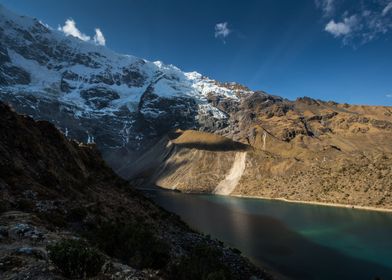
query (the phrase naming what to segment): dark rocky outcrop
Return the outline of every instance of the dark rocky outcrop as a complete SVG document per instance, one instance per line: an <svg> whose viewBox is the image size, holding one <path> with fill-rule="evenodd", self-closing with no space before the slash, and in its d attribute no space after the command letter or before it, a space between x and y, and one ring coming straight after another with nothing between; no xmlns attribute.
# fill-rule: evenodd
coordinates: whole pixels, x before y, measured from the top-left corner
<svg viewBox="0 0 392 280"><path fill-rule="evenodd" d="M91 105L97 109L102 109L108 106L109 103L114 100L120 98L119 94L116 92L103 87L94 87L84 90L80 91L80 96L86 100L86 104Z"/></svg>
<svg viewBox="0 0 392 280"><path fill-rule="evenodd" d="M59 270L52 266L48 258L47 246L62 239L83 237L101 249L107 263L99 274L96 279L112 279L115 274L123 280L132 273L140 276L136 279L150 279L148 275L137 268L130 267L131 262L121 264L111 258L113 251L121 249L112 247L108 250L100 242L108 242L101 239L104 230L105 240L118 238L107 234L114 234L137 227L143 229L143 235L154 240L131 240L136 248L140 247L137 242L149 242L167 248L165 260L155 263L149 273L155 275L155 279L173 279L173 268L196 247L202 246L220 252L214 260L226 269L232 279L249 279L252 275L266 279L271 279L268 275L252 265L237 253L216 240L212 240L189 229L178 217L165 211L147 199L114 173L101 158L94 145L87 145L69 140L48 121L35 121L27 116L18 115L7 105L0 103L0 224L0 263L5 264L0 267L0 279L29 278L38 279L63 279ZM127 229L126 224L131 224L132 228ZM161 255L163 249L156 248ZM155 247L148 247L155 252ZM120 240L125 236L119 235Z"/></svg>
<svg viewBox="0 0 392 280"><path fill-rule="evenodd" d="M140 99L138 110L140 118L146 125L145 128L148 127L150 131L149 135L161 136L176 128L184 129L189 127L194 128L200 127L196 121L197 109L197 105L194 99L185 97L169 98L163 98L154 93L154 86L150 85Z"/></svg>

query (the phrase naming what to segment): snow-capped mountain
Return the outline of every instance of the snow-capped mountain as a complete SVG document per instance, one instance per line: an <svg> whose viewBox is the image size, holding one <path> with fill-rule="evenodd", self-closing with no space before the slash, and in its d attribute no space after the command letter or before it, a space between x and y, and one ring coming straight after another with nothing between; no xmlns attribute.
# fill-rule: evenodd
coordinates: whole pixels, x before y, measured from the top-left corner
<svg viewBox="0 0 392 280"><path fill-rule="evenodd" d="M185 73L174 66L117 53L91 42L85 42L52 29L38 20L16 15L0 6L0 99L9 103L19 112L52 122L68 137L82 142L96 143L110 167L124 177L153 183L163 187L176 188L182 191L223 193L220 186L228 186L233 194L359 205L391 208L392 202L387 186L391 186L392 132L392 111L391 107L359 106L322 101L306 97L291 101L259 91L254 91L235 83L221 83L195 72ZM239 151L217 136L205 132L212 132L239 142L248 148ZM200 130L204 132L185 132L169 133L177 128Z"/></svg>
<svg viewBox="0 0 392 280"><path fill-rule="evenodd" d="M233 83L220 83L195 72L186 73L172 65L166 65L161 62L152 62L129 55L118 54L105 47L70 36L66 36L61 32L53 29L36 19L17 15L0 5L0 98L9 102L19 111L31 115L36 118L52 121L69 137L85 142L96 142L103 152L125 148L130 152L139 150L155 137L175 128L194 128L206 130L214 130L224 128L228 117L227 112L222 106L217 106L211 99L230 102L239 102L241 96L251 93L249 89Z"/></svg>

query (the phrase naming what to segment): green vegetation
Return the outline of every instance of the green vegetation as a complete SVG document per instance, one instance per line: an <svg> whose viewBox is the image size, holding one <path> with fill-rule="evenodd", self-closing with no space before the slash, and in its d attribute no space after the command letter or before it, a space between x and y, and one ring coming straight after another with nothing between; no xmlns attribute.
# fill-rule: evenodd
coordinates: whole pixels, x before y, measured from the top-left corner
<svg viewBox="0 0 392 280"><path fill-rule="evenodd" d="M69 239L67 240L63 240L53 245L48 245L49 256L51 261L53 262L66 277L76 279L96 276L99 273L104 262L104 257L94 248L88 245L88 243L82 240L73 240Z"/></svg>
<svg viewBox="0 0 392 280"><path fill-rule="evenodd" d="M67 226L67 222L64 216L64 214L57 210L47 210L49 211L39 212L38 215L41 219L48 221L52 226L62 228Z"/></svg>
<svg viewBox="0 0 392 280"><path fill-rule="evenodd" d="M185 280L225 280L232 279L228 267L223 264L221 260L222 252L215 248L211 247L207 245L198 245L191 251L189 257L184 257L178 265L174 269L174 279Z"/></svg>
<svg viewBox="0 0 392 280"><path fill-rule="evenodd" d="M31 200L25 199L20 199L18 200L17 201L17 208L22 211L32 211L34 209L35 205Z"/></svg>
<svg viewBox="0 0 392 280"><path fill-rule="evenodd" d="M145 268L159 269L165 267L169 259L169 246L164 241L157 239L149 227L141 222L137 223L130 223L126 224L116 223L106 223L97 228L88 232L86 236L102 250L112 257L120 259L123 262L133 267L142 269Z"/></svg>
<svg viewBox="0 0 392 280"><path fill-rule="evenodd" d="M66 218L67 218L68 221L73 222L81 222L86 217L88 213L86 209L82 207L75 207L77 208L72 208L69 212Z"/></svg>
<svg viewBox="0 0 392 280"><path fill-rule="evenodd" d="M6 204L6 201L0 200L0 214L5 212L9 209L8 208Z"/></svg>

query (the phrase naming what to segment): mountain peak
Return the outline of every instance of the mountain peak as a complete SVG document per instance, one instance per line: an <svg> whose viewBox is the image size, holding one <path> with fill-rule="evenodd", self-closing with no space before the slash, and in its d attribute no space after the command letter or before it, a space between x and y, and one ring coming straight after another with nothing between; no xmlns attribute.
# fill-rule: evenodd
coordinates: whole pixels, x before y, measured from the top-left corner
<svg viewBox="0 0 392 280"><path fill-rule="evenodd" d="M4 62L0 67L0 84L1 98L10 102L27 114L54 122L63 131L68 131L68 136L83 142L93 138L103 150L109 149L113 150L126 148L131 151L142 149L152 138L157 137L173 129L192 129L213 130L227 126L228 114L227 108L218 104L223 101L238 105L240 96L252 94L250 90L244 87L236 87L208 78L197 72L183 72L178 67L158 61L153 62L130 55L119 54L105 47L70 36L66 36L63 32L49 28L38 20L19 16L3 8L1 14L0 27L5 31L0 34L0 59Z"/></svg>

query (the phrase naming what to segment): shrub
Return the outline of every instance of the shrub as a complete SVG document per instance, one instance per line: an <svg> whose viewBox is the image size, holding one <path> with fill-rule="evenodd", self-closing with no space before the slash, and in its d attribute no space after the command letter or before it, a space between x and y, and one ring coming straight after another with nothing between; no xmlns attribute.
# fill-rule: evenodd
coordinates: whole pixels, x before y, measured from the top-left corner
<svg viewBox="0 0 392 280"><path fill-rule="evenodd" d="M121 224L119 223L106 223L102 225L97 229L90 231L87 235L98 247L112 257L118 258L123 262L137 268L150 268L157 269L165 267L169 259L169 246L164 241L157 239L150 229L145 225L140 222L138 223Z"/></svg>
<svg viewBox="0 0 392 280"><path fill-rule="evenodd" d="M83 278L96 276L99 273L104 262L104 257L96 249L89 246L88 243L82 240L73 240L69 239L67 240L63 240L53 245L48 245L49 256L51 260L61 271L66 277L71 278Z"/></svg>
<svg viewBox="0 0 392 280"><path fill-rule="evenodd" d="M234 253L238 255L241 255L242 253L239 249L235 248L230 248L230 250Z"/></svg>
<svg viewBox="0 0 392 280"><path fill-rule="evenodd" d="M17 208L22 211L32 211L34 209L35 205L33 201L26 199L20 199L18 200L17 201Z"/></svg>
<svg viewBox="0 0 392 280"><path fill-rule="evenodd" d="M206 278L206 280L224 280L228 279L226 274L224 270L218 270L220 271L213 272L208 274Z"/></svg>
<svg viewBox="0 0 392 280"><path fill-rule="evenodd" d="M189 256L183 258L178 265L174 268L173 275L173 279L186 280L226 280L231 279L230 272L227 266L223 264L221 260L222 252L215 248L211 247L207 245L198 245L190 252Z"/></svg>
<svg viewBox="0 0 392 280"><path fill-rule="evenodd" d="M72 208L69 212L67 216L67 220L73 222L81 222L86 217L88 213L86 209L82 207L75 207L77 208Z"/></svg>
<svg viewBox="0 0 392 280"><path fill-rule="evenodd" d="M8 206L6 201L0 200L0 214L4 213L4 212L8 211Z"/></svg>
<svg viewBox="0 0 392 280"><path fill-rule="evenodd" d="M51 210L47 211L38 213L38 216L42 219L47 221L52 225L56 227L65 227L67 224L67 222L63 214L55 210L51 211Z"/></svg>

